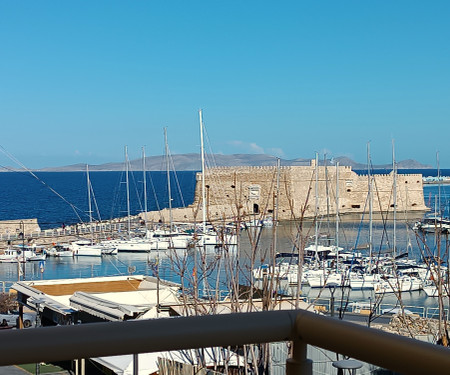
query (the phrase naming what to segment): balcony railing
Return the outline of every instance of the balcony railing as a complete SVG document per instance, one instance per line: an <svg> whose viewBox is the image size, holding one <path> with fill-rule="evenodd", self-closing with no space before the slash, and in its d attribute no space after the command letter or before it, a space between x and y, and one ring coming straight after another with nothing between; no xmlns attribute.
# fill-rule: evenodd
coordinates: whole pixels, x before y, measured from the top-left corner
<svg viewBox="0 0 450 375"><path fill-rule="evenodd" d="M302 310L283 310L260 312L201 316L86 324L18 330L9 330L0 332L0 366L41 362L49 362L96 357L221 346L222 347L284 341L293 341L292 357L287 360L286 374L312 374L311 362L306 357L306 345L310 344L391 370L406 374L429 374L446 373L450 367L450 352L447 348L365 327Z"/></svg>

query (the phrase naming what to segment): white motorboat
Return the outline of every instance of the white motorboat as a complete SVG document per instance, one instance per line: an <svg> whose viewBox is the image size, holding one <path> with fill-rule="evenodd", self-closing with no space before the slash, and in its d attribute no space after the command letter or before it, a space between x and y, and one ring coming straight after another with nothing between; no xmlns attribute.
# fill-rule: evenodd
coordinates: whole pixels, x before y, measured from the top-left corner
<svg viewBox="0 0 450 375"><path fill-rule="evenodd" d="M97 245L92 244L92 242L87 240L81 240L73 242L69 245L69 247L75 256L96 256L100 257L102 254L102 247Z"/></svg>
<svg viewBox="0 0 450 375"><path fill-rule="evenodd" d="M343 278L341 273L331 272L328 270L318 269L320 270L312 270L306 271L305 278L306 276L307 281L311 288L317 288L328 287L333 286L338 287L342 286L342 282Z"/></svg>
<svg viewBox="0 0 450 375"><path fill-rule="evenodd" d="M102 244L113 246L119 252L148 252L156 250L168 250L169 246L168 242L146 237L147 238L134 237L134 238L118 240L107 241L103 241Z"/></svg>
<svg viewBox="0 0 450 375"><path fill-rule="evenodd" d="M270 215L266 217L262 218L253 218L249 220L242 222L242 229L253 228L272 227L274 224L273 219Z"/></svg>
<svg viewBox="0 0 450 375"><path fill-rule="evenodd" d="M428 297L438 297L440 293L437 285L435 281L433 280L428 280L423 286L422 288L425 293ZM448 297L450 294L445 285L443 285L441 295L442 293L442 297Z"/></svg>
<svg viewBox="0 0 450 375"><path fill-rule="evenodd" d="M5 263L13 263L18 262L18 254L16 249L10 248L8 248L4 250L3 251L0 255L0 262Z"/></svg>
<svg viewBox="0 0 450 375"><path fill-rule="evenodd" d="M380 282L381 278L379 274L360 274L350 273L349 281L351 290L352 289L362 290L365 289L374 289L375 285L376 284Z"/></svg>
<svg viewBox="0 0 450 375"><path fill-rule="evenodd" d="M406 276L394 276L382 280L378 283L374 284L374 292L377 294L392 293L409 292L419 290L423 287L420 279L414 277Z"/></svg>
<svg viewBox="0 0 450 375"><path fill-rule="evenodd" d="M235 234L229 233L207 232L209 233L199 233L194 236L198 239L195 243L199 246L206 246L211 245L216 246L220 246L237 245L237 237Z"/></svg>
<svg viewBox="0 0 450 375"><path fill-rule="evenodd" d="M432 215L427 215L423 220L415 222L414 227L415 229L426 233L441 233L441 232L445 233L450 231L450 218L443 217L437 213Z"/></svg>
<svg viewBox="0 0 450 375"><path fill-rule="evenodd" d="M69 244L56 244L46 252L49 256L62 257L73 257L74 255L73 251L69 248Z"/></svg>
<svg viewBox="0 0 450 375"><path fill-rule="evenodd" d="M4 250L3 254L0 254L0 262L9 263L18 262L37 261L46 260L46 253L42 247L33 246L29 246L15 245L14 247L8 248Z"/></svg>
<svg viewBox="0 0 450 375"><path fill-rule="evenodd" d="M186 233L178 231L154 230L156 231L151 232L152 239L159 243L163 242L167 242L167 248L175 248L180 249L187 248L191 242L193 237L191 234Z"/></svg>

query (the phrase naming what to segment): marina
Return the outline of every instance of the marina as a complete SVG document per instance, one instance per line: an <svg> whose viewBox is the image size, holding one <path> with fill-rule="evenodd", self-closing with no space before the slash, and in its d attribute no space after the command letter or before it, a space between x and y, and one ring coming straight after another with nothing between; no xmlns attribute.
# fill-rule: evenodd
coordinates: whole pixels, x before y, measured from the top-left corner
<svg viewBox="0 0 450 375"><path fill-rule="evenodd" d="M48 256L45 261L29 262L22 264L21 280L49 280L67 278L81 278L140 274L144 275L155 276L157 263L159 278L180 283L180 273L186 273L188 281L192 283L192 274L195 268L200 271L204 266L209 270L208 277L209 283L208 290L212 290L219 286L221 296L226 296L231 284L230 270L239 271L239 278L244 283L249 282L248 270L259 266L267 261L273 245L274 227L260 228L259 239L256 253L252 258L251 243L254 239L253 234L242 231L240 235L239 253L236 246L230 246L225 253L219 248L212 246L204 250L196 247L143 252L120 252L116 255L92 256L70 256L66 257ZM408 309L412 308L416 311L437 307L437 299L426 295L423 290L402 292L402 302ZM419 261L422 257L415 234L409 227L398 228L398 246L405 249L410 245L411 258ZM358 245L353 242L360 232L367 231L367 225L359 229L360 222L349 221L341 223L342 236L340 245L345 249L353 248ZM295 236L295 228L290 224L280 224L277 228L277 248L285 252L293 249L292 240ZM354 290L350 288L336 289L335 297L344 295L351 302L376 300L375 290ZM5 291L18 279L17 263L0 263L0 270ZM303 284L300 295L312 299L330 299L330 288L313 288ZM382 241L386 229L382 223L376 222L373 242ZM396 306L398 302L395 294L387 294L383 298L384 304ZM295 295L293 284L280 282L280 290L289 291L290 295ZM434 237L427 235L427 239L433 247ZM360 233L360 243L366 243L367 239ZM201 265L202 258L206 265ZM238 258L240 266L236 266Z"/></svg>
<svg viewBox="0 0 450 375"><path fill-rule="evenodd" d="M264 295L270 295L274 305L304 306L302 308L362 325L401 331L405 329L402 322L393 323L398 314L436 323L448 313L448 303L423 289L425 281L431 277L427 272L425 258L437 255L446 245L444 233L420 231L414 224L423 219L424 212L399 212L395 222L393 213L352 214L332 215L304 219L300 222L295 220L275 221L273 211L266 221L253 215L252 219L240 222L192 223L147 221L140 214L99 221L90 219L85 223L69 223L56 227L27 233L24 222L19 221L16 232L2 234L1 239L6 246L8 241L18 246L40 247L46 255L45 260L18 262L0 262L0 269L4 291L15 290L22 296L30 294L28 305L40 311L39 318L46 324L56 321L76 322L78 313L84 319L110 319L113 315L125 320L138 317L141 307L148 316L158 317L167 314L195 314L207 308L218 314L228 302L230 309L248 309L258 311L265 308ZM178 294L177 299L164 301L153 294L140 308L120 302L112 294L101 302L99 292L89 286L85 295L83 289L63 297L47 292L43 295L35 291L56 289L60 283L73 284L105 280L105 291L115 288L109 280L114 278L138 279L154 283L154 288L160 289L160 283L172 283ZM409 267L422 267L423 273L417 288L379 289L382 281L392 288L392 282L385 281L388 273L405 283L406 277L394 272L403 264ZM363 278L370 262L377 263L380 277L369 287L352 285L352 277ZM433 323L427 331L410 323L408 328L412 335L434 343L438 334L438 324ZM284 265L283 274L273 268L281 255L284 262L289 254L294 260L304 249L304 260L301 268L289 262ZM244 308L240 297L237 305L234 296L242 296L244 288L263 297L260 301L257 297ZM436 185L425 185L423 194L433 198L432 205L436 199ZM214 229L211 245L207 244L206 228ZM113 313L111 309L125 309L132 315ZM82 248L96 249L96 253L81 254ZM392 247L402 256L393 262ZM447 272L446 262L440 265L445 280ZM59 316L48 312L52 309L65 312ZM439 195L444 202L447 198L444 189ZM115 249L108 254L100 249ZM367 258L371 249L373 257ZM262 268L269 273L259 273ZM33 222L27 224L32 229Z"/></svg>
<svg viewBox="0 0 450 375"><path fill-rule="evenodd" d="M90 230L88 224L70 224L70 212L66 203L55 196L51 200L55 206L56 211L61 213L59 221L63 224L46 229L50 224L54 210L48 210L47 218L38 219L39 225L43 230L42 234L50 236L47 240L48 251L52 242L67 243L65 235L69 233L72 240L76 237L90 239ZM259 235L254 257L254 267L267 262L269 251L286 252L291 251L295 245L293 239L297 236L296 222L285 222L277 226L277 243L273 244L273 236L274 230L272 226L265 226ZM360 215L342 215L339 231L339 246L348 251L355 248L363 247L369 242L368 235L368 218ZM420 247L425 247L418 240L413 227L414 223L421 219L423 214L409 214L409 218L399 213L396 239L400 254L407 250L415 260L419 260L422 256ZM48 279L66 277L63 275L74 274L67 267L59 273L48 269L56 270L54 263L62 261L51 257L46 258L44 271L34 272L34 268L39 268L39 264L26 264L25 274L29 277ZM392 246L392 233L393 225L391 220L381 221L379 216L374 225L377 232L373 240L374 246L378 248ZM119 264L96 269L95 264L98 260L89 259L83 260L78 258L64 261L74 262L73 268L77 269L75 262L92 262L91 270L86 274L81 271L75 271L76 277L92 276L93 274L103 276L110 274L111 270L115 267L121 271L114 274L128 274ZM246 268L250 267L252 241L257 237L249 235L250 231L243 230L240 234L239 247L240 261ZM106 220L101 222L96 221L95 225L105 224L103 228L99 227L94 230L109 236L125 233L127 229L127 219L115 219L111 221ZM149 253L140 259L137 254L119 254L119 258L123 258L130 267L134 259L136 263L135 267L140 270L145 270L145 264L147 257L153 257L157 248L149 249ZM423 194L425 198L427 206L433 207L436 199L438 186L434 185L425 185ZM109 186L110 179L105 180L103 176L108 175L107 171L99 173L91 173L92 183L97 182L100 177L105 181L99 190L104 192L104 186ZM15 239L18 244L24 243L26 239L19 240L17 231L13 233L0 233L5 245L9 238ZM165 173L159 173L159 183L156 190L163 194L167 190ZM335 223L332 218L321 219L321 231L326 226L325 231L330 232L331 227L334 231ZM109 206L100 194L96 194L101 211L105 212ZM185 182L183 189L185 196L191 194L191 201L193 201L193 186ZM5 270L5 275L11 275L1 280L7 282L17 281L17 274L12 277L12 271ZM434 251L433 236L425 236L428 245ZM173 194L175 199L174 208L181 205L180 195ZM443 188L440 195L443 203L449 199ZM25 236L27 241L30 239L37 243L37 237L32 233ZM170 268L162 259L161 263L165 268L170 280ZM191 177L185 172L185 181L191 181L195 173L191 172ZM314 232L314 227L303 232L311 236ZM101 264L114 261L109 258L102 258ZM77 192L71 199L65 198L69 202L81 195ZM74 181L74 174L62 174ZM38 193L48 195L46 190L39 189ZM116 172L111 174L116 180L120 177ZM53 179L58 176L50 174L43 174ZM10 174L7 178L17 176L17 174ZM29 204L25 202L21 204L25 208ZM152 206L157 207L158 203L153 201ZM0 267L12 267L1 263ZM133 212L140 211L136 205ZM188 248L187 243L180 248ZM30 183L31 187L38 182ZM63 191L61 187L57 187L59 191ZM110 191L114 191L113 187L109 187ZM163 254L159 250L156 254ZM7 176L3 173L0 177ZM167 198L161 198L162 202ZM78 175L77 180L82 178ZM138 223L137 228L142 224ZM56 233L56 237L51 236Z"/></svg>

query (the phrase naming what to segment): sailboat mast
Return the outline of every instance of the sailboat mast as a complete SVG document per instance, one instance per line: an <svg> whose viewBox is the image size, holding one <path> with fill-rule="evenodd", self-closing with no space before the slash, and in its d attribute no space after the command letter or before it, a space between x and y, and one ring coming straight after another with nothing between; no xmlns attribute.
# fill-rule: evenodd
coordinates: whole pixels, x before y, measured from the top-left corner
<svg viewBox="0 0 450 375"><path fill-rule="evenodd" d="M369 205L369 267L368 271L370 274L372 265L373 245L373 219L372 215L373 211L373 183L371 173L371 168L370 145L370 141L367 145L367 157L368 179L368 183Z"/></svg>
<svg viewBox="0 0 450 375"><path fill-rule="evenodd" d="M204 143L204 134L202 114L202 110L200 108L199 113L200 130L201 152L201 168L202 172L201 176L202 176L201 182L202 190L202 215L203 233L206 233L206 199L205 174L206 170L205 166Z"/></svg>
<svg viewBox="0 0 450 375"><path fill-rule="evenodd" d="M281 165L280 158L277 157L276 168L276 187L274 203L274 207L273 228L273 256L272 261L275 261L275 257L277 252L277 238L278 224L277 226L278 218L278 207L279 201L280 179L280 171Z"/></svg>
<svg viewBox="0 0 450 375"><path fill-rule="evenodd" d="M93 242L93 237L92 218L92 213L91 194L91 187L89 173L89 168L87 163L86 165L87 184L88 196L88 211L90 227L91 237L91 242Z"/></svg>
<svg viewBox="0 0 450 375"><path fill-rule="evenodd" d="M440 174L439 157L439 152L436 152L437 170L438 191L438 197L437 210L435 210L436 214L436 215L439 215L439 219L440 218L442 214L441 211L441 178ZM440 213L438 214L437 213L438 211Z"/></svg>
<svg viewBox="0 0 450 375"><path fill-rule="evenodd" d="M340 162L336 161L336 230L335 228L336 233L335 237L336 249L336 272L338 272L339 248L339 196L339 163Z"/></svg>
<svg viewBox="0 0 450 375"><path fill-rule="evenodd" d="M147 194L146 175L146 160L145 149L146 148L142 147L142 159L143 179L143 187L144 207L144 217L145 227L147 230L147 214L148 210L147 203Z"/></svg>
<svg viewBox="0 0 450 375"><path fill-rule="evenodd" d="M173 221L172 216L172 202L171 191L170 174L169 153L167 137L167 127L165 127L164 130L165 149L166 161L167 176L168 194L169 215L170 229L171 233L172 231L172 225Z"/></svg>
<svg viewBox="0 0 450 375"><path fill-rule="evenodd" d="M129 164L127 146L125 146L125 154L126 174L126 187L127 207L127 225L128 235L130 235L131 231L131 225L130 206L130 201L129 182Z"/></svg>
<svg viewBox="0 0 450 375"><path fill-rule="evenodd" d="M395 157L395 147L394 140L392 140L392 157L393 179L393 257L395 258L397 254L396 248L397 240L396 221L397 207L397 175Z"/></svg>
<svg viewBox="0 0 450 375"><path fill-rule="evenodd" d="M280 181L280 174L281 162L280 158L277 158L277 163L276 188L275 203L274 212L274 226L276 226L278 221L278 215L279 201Z"/></svg>
<svg viewBox="0 0 450 375"><path fill-rule="evenodd" d="M318 226L319 202L318 181L319 183L318 172L318 165L319 161L318 157L318 153L316 151L315 162L315 261L317 266L318 260Z"/></svg>
<svg viewBox="0 0 450 375"><path fill-rule="evenodd" d="M327 227L327 236L329 236L330 232L330 197L328 179L327 156L325 152L324 154L324 175L325 183L326 207Z"/></svg>

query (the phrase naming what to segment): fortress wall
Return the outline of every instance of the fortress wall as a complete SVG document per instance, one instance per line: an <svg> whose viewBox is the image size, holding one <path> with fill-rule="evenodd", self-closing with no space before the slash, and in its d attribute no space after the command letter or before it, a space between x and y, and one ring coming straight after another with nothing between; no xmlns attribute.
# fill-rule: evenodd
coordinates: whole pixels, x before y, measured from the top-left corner
<svg viewBox="0 0 450 375"><path fill-rule="evenodd" d="M396 203L398 211L421 211L427 209L424 202L422 176L420 175L402 175L398 174L396 178ZM392 173L388 175L373 175L373 208L374 212L384 212L393 211L394 199L394 177ZM354 182L353 191L353 195L356 195L355 200L363 201L367 197L368 185L368 180L367 176L359 176Z"/></svg>
<svg viewBox="0 0 450 375"><path fill-rule="evenodd" d="M277 180L277 169L273 167L222 167L209 170L205 175L206 197L209 212L212 218L219 216L214 208L221 207L222 212L228 205L227 212L231 212L231 216L236 217L240 217L258 213L273 214L275 202L275 195ZM289 179L289 167L281 167L279 175L280 186L278 198L280 206L285 207L289 206L287 199L288 195L286 189L290 190ZM197 173L197 179L194 206L198 207L201 206L201 173Z"/></svg>
<svg viewBox="0 0 450 375"><path fill-rule="evenodd" d="M206 186L206 198L211 213L214 207L230 206L233 216L243 216L256 213L273 214L275 207L277 172L276 167L222 167L209 170L205 176ZM321 166L317 168L318 174L317 190L318 194L318 212L322 215L336 213L336 191L338 191L340 213L361 213L368 210L368 176L361 176L352 171L351 167L343 166L338 168L339 180L336 184L336 167L326 167ZM282 167L279 172L278 213L280 219L290 219L300 216L303 209L306 217L315 215L316 193L316 168L313 161L310 166L300 166ZM405 175L397 174L397 210L402 211L423 211L427 209L424 203L422 178L421 174L411 174ZM392 174L373 176L373 212L387 212L393 210L393 190L394 182ZM196 196L194 204L201 205L201 172L197 176Z"/></svg>
<svg viewBox="0 0 450 375"><path fill-rule="evenodd" d="M277 200L278 202L278 219L289 220L301 217L303 210L305 218L315 216L316 194L316 169L318 173L317 193L318 214L323 215L336 213L336 191L339 198L339 213L344 214L368 212L368 177L358 175L348 166L330 167L316 167L313 159L311 166L297 166L281 167L278 172L276 167L222 167L209 169L205 175L207 211L207 221L238 219L246 220L250 217L275 215ZM424 211L428 209L424 203L422 178L420 174L399 175L397 177L397 211ZM393 189L394 183L392 174L373 176L373 212L393 213ZM202 199L201 172L196 175L195 198L193 204L186 208L172 210L173 221L202 221ZM170 216L167 209L149 216L155 221L162 216L166 222ZM280 183L277 197L277 175ZM339 178L336 183L336 171Z"/></svg>

